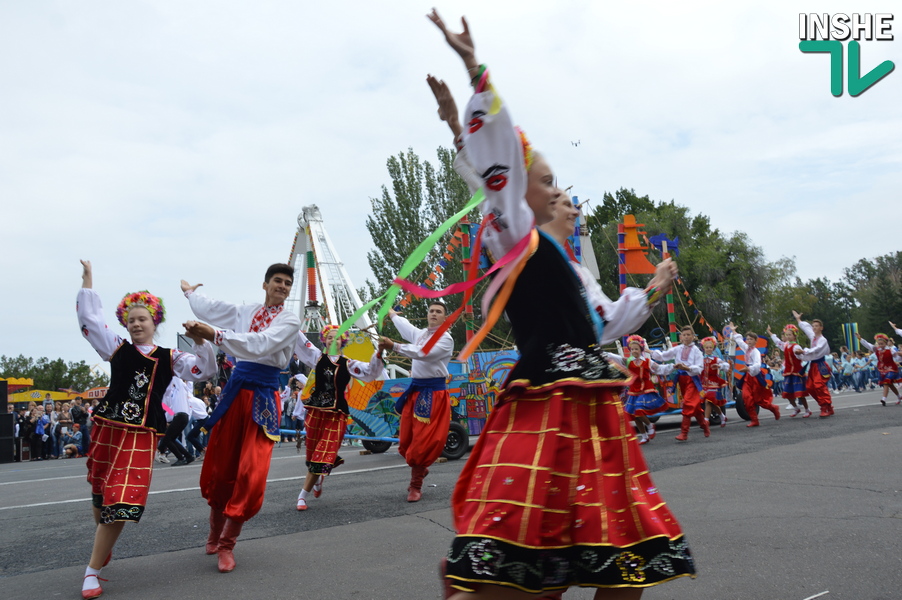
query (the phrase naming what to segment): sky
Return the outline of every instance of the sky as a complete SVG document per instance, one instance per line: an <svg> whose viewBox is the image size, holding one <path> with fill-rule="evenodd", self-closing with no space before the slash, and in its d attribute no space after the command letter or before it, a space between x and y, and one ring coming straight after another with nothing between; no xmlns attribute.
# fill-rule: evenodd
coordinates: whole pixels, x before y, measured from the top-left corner
<svg viewBox="0 0 902 600"><path fill-rule="evenodd" d="M425 77L429 72L447 81L462 107L469 93L463 65L425 16L431 5L401 0L390 3L270 1L86 1L0 2L0 198L5 226L0 237L0 355L60 358L96 364L100 360L80 334L74 312L83 258L91 261L109 325L116 329L114 309L123 294L145 288L163 297L169 313L158 333L161 345L172 345L190 311L178 281L202 282L207 295L237 303L261 302L263 273L269 264L288 260L302 206L319 205L327 231L356 287L372 276L364 256L373 245L364 223L373 198L390 182L385 160L409 148L434 162L436 147L451 145L449 130L439 121ZM862 73L889 59L901 67L858 97L830 95L830 57L799 51L798 16L812 5L794 0L647 2L483 2L445 2L437 7L453 27L467 14L480 61L490 66L495 86L520 124L566 186L582 200L596 200L623 187L706 214L721 232L745 231L770 260L794 256L800 277L838 279L853 262L899 250L893 227L902 221L902 9L893 22L894 41L861 41ZM890 2L818 1L819 13L888 13Z"/></svg>

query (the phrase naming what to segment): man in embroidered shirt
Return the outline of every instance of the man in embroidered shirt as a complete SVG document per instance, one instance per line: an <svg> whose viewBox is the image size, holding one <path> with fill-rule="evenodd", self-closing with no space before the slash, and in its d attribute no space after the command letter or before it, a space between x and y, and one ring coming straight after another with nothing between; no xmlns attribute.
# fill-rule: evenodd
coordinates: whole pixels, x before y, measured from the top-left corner
<svg viewBox="0 0 902 600"><path fill-rule="evenodd" d="M415 328L409 321L392 310L389 315L402 337L410 343L404 344L382 337L379 346L380 350L390 350L412 359L411 375L413 379L411 385L397 401L396 410L401 416L399 435L399 451L412 470L407 502L415 502L421 499L423 481L428 472L428 468L441 454L445 446L449 430L451 411L450 399L446 384L448 373L447 367L453 351L453 339L446 330L426 354L422 349L447 318L446 306L441 302L433 300L428 307L427 318L428 327L424 329Z"/></svg>
<svg viewBox="0 0 902 600"><path fill-rule="evenodd" d="M796 319L799 327L810 340L810 348L795 347L794 351L800 360L809 362L806 392L818 402L820 409L820 418L831 417L834 413L831 395L827 383L831 375L830 370L825 361L825 356L830 354L829 343L823 335L823 323L818 319L813 319L810 323L802 321L800 312L793 311L793 315Z"/></svg>
<svg viewBox="0 0 902 600"><path fill-rule="evenodd" d="M300 326L300 318L283 306L293 284L293 269L287 264L274 264L267 269L263 285L265 304L237 305L211 299L196 291L201 284L191 285L182 279L181 286L195 315L200 319L211 323L217 328L201 323L193 324L188 331L212 342L238 361L216 406L205 426L210 435L200 480L201 493L211 507L210 531L206 546L207 555L217 553L220 572L229 572L235 568L233 549L244 522L253 517L262 506L273 446L280 438L279 372L289 363Z"/></svg>

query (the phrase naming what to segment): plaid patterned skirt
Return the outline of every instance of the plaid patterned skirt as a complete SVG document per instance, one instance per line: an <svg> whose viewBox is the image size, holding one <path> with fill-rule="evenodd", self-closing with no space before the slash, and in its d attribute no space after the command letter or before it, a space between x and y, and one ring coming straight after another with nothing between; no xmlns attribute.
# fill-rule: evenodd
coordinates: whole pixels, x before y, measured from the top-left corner
<svg viewBox="0 0 902 600"><path fill-rule="evenodd" d="M117 521L139 521L144 512L151 482L153 461L157 443L157 433L150 429L121 427L103 420L95 420L87 463L88 474L87 479L92 487L92 500L95 506L101 509L101 522L107 524Z"/></svg>
<svg viewBox="0 0 902 600"><path fill-rule="evenodd" d="M309 408L305 419L306 437L305 443L306 449L306 463L310 473L329 475L334 468L336 468L345 462L338 454L347 426L347 415L334 411Z"/></svg>
<svg viewBox="0 0 902 600"><path fill-rule="evenodd" d="M532 593L565 589L573 585L592 587L644 587L696 572L694 563L680 528L656 488L614 388L565 386L529 390L515 398L501 399L491 415L459 479L452 498L452 510L458 532L448 556L447 577L455 588L472 592L480 583L501 585Z"/></svg>

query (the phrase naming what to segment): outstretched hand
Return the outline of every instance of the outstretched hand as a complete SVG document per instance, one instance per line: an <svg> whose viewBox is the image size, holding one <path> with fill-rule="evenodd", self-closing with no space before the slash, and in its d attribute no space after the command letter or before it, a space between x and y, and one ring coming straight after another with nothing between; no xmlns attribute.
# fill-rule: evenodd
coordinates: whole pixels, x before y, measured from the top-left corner
<svg viewBox="0 0 902 600"><path fill-rule="evenodd" d="M465 64L468 69L474 68L478 66L475 57L475 45L469 32L468 23L465 17L461 18L463 30L460 34L449 31L445 23L434 7L432 11L427 16L443 33L447 42L459 55L463 59Z"/></svg>
<svg viewBox="0 0 902 600"><path fill-rule="evenodd" d="M860 333L856 331L855 334L856 338L860 340L861 338L861 337Z"/></svg>
<svg viewBox="0 0 902 600"><path fill-rule="evenodd" d="M436 78L430 74L427 77L427 82L431 89L438 104L438 115L440 119L448 124L455 137L460 136L462 129L459 118L459 112L454 99L446 83L442 80Z"/></svg>
<svg viewBox="0 0 902 600"><path fill-rule="evenodd" d="M190 320L182 324L186 331L186 335L193 341L198 344L203 343L204 340L213 341L215 332L212 326L192 320Z"/></svg>
<svg viewBox="0 0 902 600"><path fill-rule="evenodd" d="M378 351L385 351L389 351L393 349L394 343L391 339L384 336L379 338Z"/></svg>
<svg viewBox="0 0 902 600"><path fill-rule="evenodd" d="M649 284L650 287L657 287L663 293L668 293L671 289L674 281L678 276L678 269L677 265L672 259L668 258L658 263L654 276Z"/></svg>
<svg viewBox="0 0 902 600"><path fill-rule="evenodd" d="M82 280L82 287L88 289L92 288L93 279L92 272L92 266L91 261L79 260L83 267Z"/></svg>
<svg viewBox="0 0 902 600"><path fill-rule="evenodd" d="M893 330L897 329L896 325L891 321L888 322Z"/></svg>
<svg viewBox="0 0 902 600"><path fill-rule="evenodd" d="M768 325L766 330L769 335L772 335L772 331L770 326Z"/></svg>
<svg viewBox="0 0 902 600"><path fill-rule="evenodd" d="M794 310L792 312L794 318L799 322L801 322L802 314Z"/></svg>
<svg viewBox="0 0 902 600"><path fill-rule="evenodd" d="M197 288L202 286L204 284L200 283L193 285L193 286L183 279L180 282L182 292L185 293L189 291L194 292Z"/></svg>

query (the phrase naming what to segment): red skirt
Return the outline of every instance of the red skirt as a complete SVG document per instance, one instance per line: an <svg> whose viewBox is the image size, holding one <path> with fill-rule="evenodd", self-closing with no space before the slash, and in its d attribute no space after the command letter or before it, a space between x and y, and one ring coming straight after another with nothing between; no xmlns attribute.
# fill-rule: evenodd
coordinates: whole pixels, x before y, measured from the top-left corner
<svg viewBox="0 0 902 600"><path fill-rule="evenodd" d="M472 591L480 584L503 585L531 593L564 589L573 585L596 587L646 587L695 572L694 563L680 528L656 488L614 388L562 386L552 389L528 389L524 395L505 399L494 409L457 483L451 502L457 533L448 558L447 577L455 588Z"/></svg>
<svg viewBox="0 0 902 600"><path fill-rule="evenodd" d="M306 463L310 473L329 475L334 468L336 468L345 462L338 454L347 426L347 416L340 412L310 408L305 419L306 437L305 441L306 451Z"/></svg>
<svg viewBox="0 0 902 600"><path fill-rule="evenodd" d="M101 523L108 524L117 521L139 521L145 509L152 476L153 461L157 443L157 434L154 430L141 428L121 427L106 421L95 420L87 463L88 474L87 479L92 487L93 505L101 509Z"/></svg>

